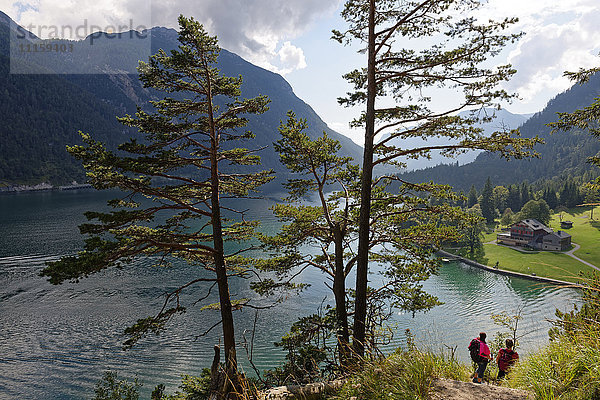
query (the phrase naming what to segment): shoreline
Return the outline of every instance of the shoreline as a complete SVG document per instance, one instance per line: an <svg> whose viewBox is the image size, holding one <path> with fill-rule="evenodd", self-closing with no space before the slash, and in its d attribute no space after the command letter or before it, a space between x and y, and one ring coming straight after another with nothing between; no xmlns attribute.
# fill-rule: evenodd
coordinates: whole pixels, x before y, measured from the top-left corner
<svg viewBox="0 0 600 400"><path fill-rule="evenodd" d="M558 280L541 276L524 274L522 273L491 267L477 262L464 257L460 256L441 250L437 250L436 254L440 256L449 257L453 258L453 261L459 261L474 267L498 274L508 276L516 277L551 284L576 288L583 288L583 286L579 284L571 282Z"/></svg>
<svg viewBox="0 0 600 400"><path fill-rule="evenodd" d="M90 184L75 184L60 186L56 186L45 183L34 185L20 185L0 187L0 194L27 193L37 192L56 191L76 190L81 189L89 189L94 187Z"/></svg>

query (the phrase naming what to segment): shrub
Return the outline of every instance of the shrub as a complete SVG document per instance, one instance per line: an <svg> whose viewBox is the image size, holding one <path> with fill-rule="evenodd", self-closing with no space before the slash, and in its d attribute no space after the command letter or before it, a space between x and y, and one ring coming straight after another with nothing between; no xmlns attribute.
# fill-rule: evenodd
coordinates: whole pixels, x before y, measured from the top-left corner
<svg viewBox="0 0 600 400"><path fill-rule="evenodd" d="M334 399L347 399L354 396L360 399L368 400L391 399L406 400L427 399L432 382L434 378L444 378L462 380L467 380L469 372L467 367L459 363L456 359L428 352L424 352L416 350L406 351L399 349L390 356L377 362L371 363L365 366L364 370L351 377Z"/></svg>
<svg viewBox="0 0 600 400"><path fill-rule="evenodd" d="M528 357L515 366L508 382L510 386L526 389L535 393L536 399L547 400L553 399L580 400L600 399L600 309L599 294L600 280L596 274L588 278L587 287L584 291L584 305L580 308L568 313L556 312L559 318L551 332L551 340L550 344L535 354Z"/></svg>
<svg viewBox="0 0 600 400"><path fill-rule="evenodd" d="M139 387L142 385L137 381L137 377L132 383L126 380L118 380L116 373L108 371L104 373L104 374L102 379L97 382L94 390L95 396L92 400L139 400Z"/></svg>

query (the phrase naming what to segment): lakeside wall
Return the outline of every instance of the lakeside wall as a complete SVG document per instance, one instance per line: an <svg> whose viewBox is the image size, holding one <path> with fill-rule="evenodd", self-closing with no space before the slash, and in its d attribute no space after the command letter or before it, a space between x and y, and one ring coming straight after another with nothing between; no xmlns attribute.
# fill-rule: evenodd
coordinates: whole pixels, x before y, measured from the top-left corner
<svg viewBox="0 0 600 400"><path fill-rule="evenodd" d="M552 279L535 275L531 275L495 268L491 267L463 257L452 254L443 250L437 250L436 254L443 257L448 257L472 266L481 269L494 273L509 276L521 278L551 284L570 287L581 288L582 286L576 283Z"/></svg>

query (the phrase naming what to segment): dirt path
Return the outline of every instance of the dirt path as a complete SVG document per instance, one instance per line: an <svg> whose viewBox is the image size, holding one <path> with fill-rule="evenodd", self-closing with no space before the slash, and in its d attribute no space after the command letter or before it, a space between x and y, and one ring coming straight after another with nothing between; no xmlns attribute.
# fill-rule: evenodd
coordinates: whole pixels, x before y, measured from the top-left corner
<svg viewBox="0 0 600 400"><path fill-rule="evenodd" d="M574 252L578 250L581 246L575 243L572 243L573 247L572 249L564 253L568 255L578 261L596 270L600 271L600 268L599 268L592 264L586 261L581 259L578 257L574 255Z"/></svg>
<svg viewBox="0 0 600 400"><path fill-rule="evenodd" d="M436 379L433 384L430 400L534 400L534 395L528 392L494 385L482 384L478 384L441 379Z"/></svg>

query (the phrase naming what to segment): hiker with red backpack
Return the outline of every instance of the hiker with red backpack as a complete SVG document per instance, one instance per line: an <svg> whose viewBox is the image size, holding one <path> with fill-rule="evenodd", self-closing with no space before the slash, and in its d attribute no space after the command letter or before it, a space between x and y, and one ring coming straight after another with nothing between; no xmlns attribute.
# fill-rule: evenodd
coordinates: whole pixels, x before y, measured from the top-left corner
<svg viewBox="0 0 600 400"><path fill-rule="evenodd" d="M513 350L514 344L513 339L506 339L505 343L507 348L500 349L496 358L498 365L499 370L497 380L503 379L507 374L510 367L517 361L519 357L517 352Z"/></svg>
<svg viewBox="0 0 600 400"><path fill-rule="evenodd" d="M491 354L489 348L486 343L486 338L487 336L485 332L481 332L478 338L474 338L470 343L468 347L471 357L474 363L477 364L477 369L474 375L473 382L481 385L484 374L487 365L491 359Z"/></svg>

